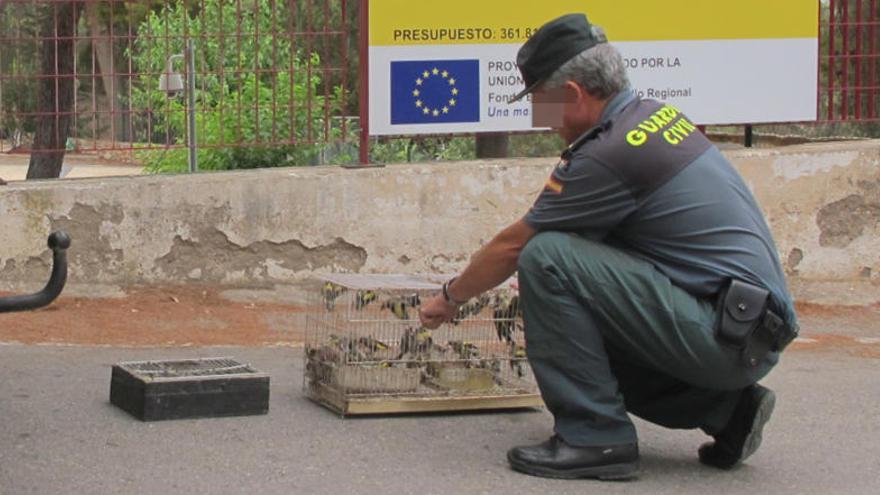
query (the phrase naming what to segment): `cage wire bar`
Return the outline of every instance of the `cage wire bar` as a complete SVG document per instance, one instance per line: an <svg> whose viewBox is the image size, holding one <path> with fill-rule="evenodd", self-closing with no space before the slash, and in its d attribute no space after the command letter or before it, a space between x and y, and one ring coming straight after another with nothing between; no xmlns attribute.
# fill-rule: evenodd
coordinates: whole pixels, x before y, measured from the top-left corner
<svg viewBox="0 0 880 495"><path fill-rule="evenodd" d="M168 95L158 90L158 78L165 72L168 58L183 51L187 41L194 40L196 51L196 123L199 149L225 149L232 153L284 148L292 160L307 164L331 162L346 154L368 160L366 39L368 0L4 0L0 6L0 152L30 152L38 119L73 117L69 140L55 140L70 150L85 152L181 151L184 158L188 130L185 95ZM818 119L803 123L804 127L843 123L849 126L875 126L879 119L878 32L880 0L823 0L817 3L820 13ZM63 40L75 42L73 72L66 74L45 70L39 56L45 44L56 49ZM59 88L61 80L73 79L76 95L71 108L62 108L59 96L47 106L53 111L39 111L37 86L48 78ZM60 11L70 3L82 7L71 14L76 28L74 36L57 36Z"/></svg>

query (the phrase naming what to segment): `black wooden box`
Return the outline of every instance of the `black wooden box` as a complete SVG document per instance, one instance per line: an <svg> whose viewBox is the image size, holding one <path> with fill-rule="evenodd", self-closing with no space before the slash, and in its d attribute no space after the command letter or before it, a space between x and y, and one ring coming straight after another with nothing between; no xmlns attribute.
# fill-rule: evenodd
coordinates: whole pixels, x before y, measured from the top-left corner
<svg viewBox="0 0 880 495"><path fill-rule="evenodd" d="M267 414L269 406L269 376L230 358L205 358L199 359L118 363L112 367L110 402L144 421L176 419Z"/></svg>

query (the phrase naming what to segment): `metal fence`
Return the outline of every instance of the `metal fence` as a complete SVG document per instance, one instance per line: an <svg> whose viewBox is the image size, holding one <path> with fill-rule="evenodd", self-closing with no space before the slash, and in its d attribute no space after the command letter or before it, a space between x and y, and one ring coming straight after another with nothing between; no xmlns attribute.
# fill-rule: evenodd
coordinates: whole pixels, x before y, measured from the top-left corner
<svg viewBox="0 0 880 495"><path fill-rule="evenodd" d="M820 65L820 120L828 122L839 122L880 121L880 105L878 101L880 86L878 39L880 22L880 2L876 0L831 0L822 6Z"/></svg>
<svg viewBox="0 0 880 495"><path fill-rule="evenodd" d="M194 128L206 168L247 155L253 166L324 161L327 152L358 154L358 82L364 72L358 68L359 9L366 0L80 0L0 0L0 152L30 152L40 120L56 119L55 132L61 137L64 119L70 119L69 140L55 139L55 146L86 151L165 151L185 153L188 132ZM817 4L821 12L820 31L819 115L816 123L876 126L879 121L878 32L880 0L823 0ZM69 84L75 97L66 101L62 94ZM184 54L188 40L194 41L193 55ZM196 70L185 70L190 62Z"/></svg>
<svg viewBox="0 0 880 495"><path fill-rule="evenodd" d="M314 151L314 145L351 140L353 133L350 115L357 114L356 91L351 90L357 50L356 0L256 0L102 1L14 0L0 3L0 151L29 150L40 117L71 118L70 137L63 145L81 150L162 150L186 146L190 113L194 116L199 149L281 148L300 159ZM67 106L58 96L52 101L41 100L39 88L48 85L57 89L66 81L73 81L75 96ZM72 60L65 71L62 54L67 46ZM195 46L191 55L185 50L189 40ZM45 60L47 53L63 60Z"/></svg>

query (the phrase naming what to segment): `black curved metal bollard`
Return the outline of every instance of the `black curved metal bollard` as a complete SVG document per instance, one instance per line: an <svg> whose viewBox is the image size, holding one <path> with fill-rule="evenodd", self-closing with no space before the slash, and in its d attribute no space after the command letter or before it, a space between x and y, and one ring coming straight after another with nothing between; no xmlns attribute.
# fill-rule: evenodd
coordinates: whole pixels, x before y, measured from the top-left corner
<svg viewBox="0 0 880 495"><path fill-rule="evenodd" d="M64 288L67 278L67 263L66 250L70 247L71 239L65 231L58 231L51 234L48 239L48 246L53 252L53 265L50 278L43 290L34 294L0 298L0 313L33 310L48 305L58 297Z"/></svg>

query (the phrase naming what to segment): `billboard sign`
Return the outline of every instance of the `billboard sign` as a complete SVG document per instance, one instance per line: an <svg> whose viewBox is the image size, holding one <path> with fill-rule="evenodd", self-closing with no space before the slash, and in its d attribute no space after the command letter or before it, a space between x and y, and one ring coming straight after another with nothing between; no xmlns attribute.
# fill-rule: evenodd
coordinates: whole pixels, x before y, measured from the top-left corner
<svg viewBox="0 0 880 495"><path fill-rule="evenodd" d="M563 14L586 11L591 22L603 27L611 43L621 51L633 87L642 97L663 100L683 110L698 124L749 124L814 120L817 116L818 31L819 13L815 0L741 0L737 2L710 2L702 0L681 0L673 3L639 0L624 2L613 0L549 0L541 3L530 0L450 0L434 3L423 3L406 0L369 0L369 98L371 135L396 135L523 131L532 129L530 100L507 104L524 86L515 63L517 50L540 25Z"/></svg>

